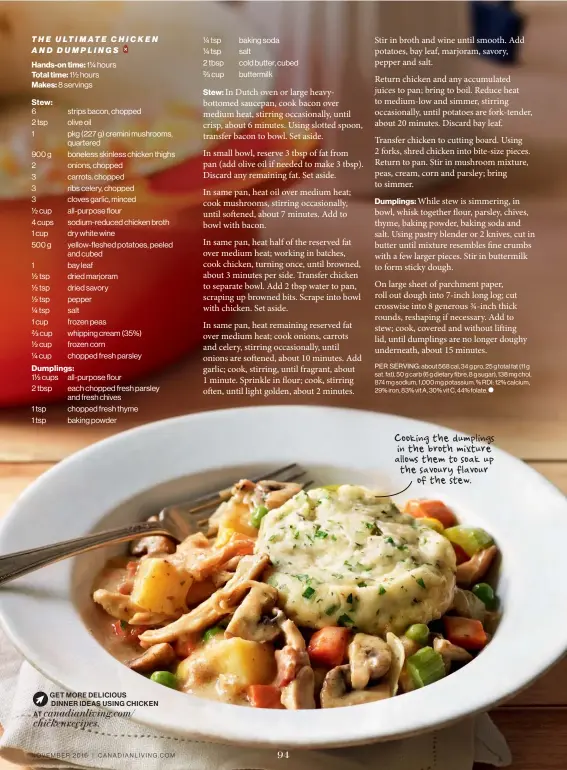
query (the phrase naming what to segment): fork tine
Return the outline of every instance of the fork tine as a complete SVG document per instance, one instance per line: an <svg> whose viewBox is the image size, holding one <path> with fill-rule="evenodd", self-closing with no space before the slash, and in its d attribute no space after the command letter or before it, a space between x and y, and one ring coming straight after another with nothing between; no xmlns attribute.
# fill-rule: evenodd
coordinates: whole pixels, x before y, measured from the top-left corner
<svg viewBox="0 0 567 770"><path fill-rule="evenodd" d="M197 520L196 525L198 529L202 530L206 530L208 526L209 520L209 516L201 519ZM312 479L307 481L301 484L303 490L307 489L315 483ZM306 471L303 471L294 478L298 478L306 474ZM197 513L202 513L204 509L198 509L190 514ZM290 481L295 479L289 479Z"/></svg>
<svg viewBox="0 0 567 770"><path fill-rule="evenodd" d="M294 463L250 479L254 484L264 479L286 481L292 481L300 477L305 474L305 470L295 463ZM229 499L232 487L209 493L193 499L189 501L193 512L200 512ZM283 475L285 476L293 471L294 475L288 478L277 478Z"/></svg>

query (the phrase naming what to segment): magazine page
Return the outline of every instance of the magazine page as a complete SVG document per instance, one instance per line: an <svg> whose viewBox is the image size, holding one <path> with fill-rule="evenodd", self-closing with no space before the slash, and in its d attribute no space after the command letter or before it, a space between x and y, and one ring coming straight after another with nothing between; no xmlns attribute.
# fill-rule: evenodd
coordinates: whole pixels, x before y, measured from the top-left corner
<svg viewBox="0 0 567 770"><path fill-rule="evenodd" d="M479 770L484 766L547 770L566 766L567 584L560 573L567 536L566 281L567 3L478 0L75 0L0 1L0 523L0 768L106 768L110 770Z"/></svg>

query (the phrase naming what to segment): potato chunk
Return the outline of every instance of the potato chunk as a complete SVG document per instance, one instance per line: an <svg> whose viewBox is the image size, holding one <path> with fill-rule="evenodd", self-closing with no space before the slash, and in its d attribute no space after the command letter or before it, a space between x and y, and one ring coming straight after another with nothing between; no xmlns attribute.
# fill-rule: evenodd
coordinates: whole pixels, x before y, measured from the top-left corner
<svg viewBox="0 0 567 770"><path fill-rule="evenodd" d="M231 676L243 687L253 684L268 684L274 679L276 672L276 667L273 647L269 644L250 641L235 637L230 639L219 641L210 647L207 656L218 673Z"/></svg>
<svg viewBox="0 0 567 770"><path fill-rule="evenodd" d="M233 533L235 532L255 538L259 532L250 522L251 511L248 505L231 501L226 506L219 519L219 529L215 545L219 547L227 543Z"/></svg>
<svg viewBox="0 0 567 770"><path fill-rule="evenodd" d="M183 570L162 558L148 558L141 561L134 581L134 585L131 595L132 602L143 609L148 611L172 616L187 611L186 598L191 582L190 576Z"/></svg>
<svg viewBox="0 0 567 770"><path fill-rule="evenodd" d="M253 684L267 684L272 682L276 673L276 667L273 648L271 644L254 642L235 637L227 640L223 639L216 639L180 663L177 672L179 678L194 686L198 686L204 682L209 681L223 675L227 677L238 687L245 688Z"/></svg>

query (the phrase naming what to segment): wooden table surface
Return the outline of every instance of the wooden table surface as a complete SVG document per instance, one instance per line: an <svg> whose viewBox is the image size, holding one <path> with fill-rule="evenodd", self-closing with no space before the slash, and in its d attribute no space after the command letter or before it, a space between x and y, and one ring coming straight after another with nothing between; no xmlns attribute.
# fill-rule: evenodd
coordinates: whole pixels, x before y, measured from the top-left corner
<svg viewBox="0 0 567 770"><path fill-rule="evenodd" d="M523 194L529 201L533 230L538 229L541 262L534 265L534 287L541 276L549 278L544 290L556 293L555 298L563 309L563 324L549 325L537 359L539 384L525 395L496 398L479 409L473 401L458 400L429 401L385 399L378 404L367 399L350 405L408 414L472 433L490 430L499 446L526 461L567 494L567 405L564 398L564 386L567 376L567 357L564 352L565 322L564 281L557 280L560 265L558 245L567 243L567 140L567 98L560 98L567 82L567 47L564 43L564 32L567 27L567 2L519 3L531 17L524 55L526 65L516 74L541 107L525 130L532 147L531 173L525 178ZM513 756L513 770L567 770L567 660L562 661L525 692L491 714L509 742ZM30 425L26 410L12 410L0 414L0 517L20 492L36 477L68 454L107 435L103 430L66 425L65 407L50 407L48 425L41 429ZM162 388L159 398L141 401L141 422L212 407L201 395L200 361L195 355L151 380ZM373 217L366 203L353 207L351 225ZM13 770L14 765L0 759L0 770ZM126 417L120 429L136 424ZM234 400L217 406L240 404Z"/></svg>

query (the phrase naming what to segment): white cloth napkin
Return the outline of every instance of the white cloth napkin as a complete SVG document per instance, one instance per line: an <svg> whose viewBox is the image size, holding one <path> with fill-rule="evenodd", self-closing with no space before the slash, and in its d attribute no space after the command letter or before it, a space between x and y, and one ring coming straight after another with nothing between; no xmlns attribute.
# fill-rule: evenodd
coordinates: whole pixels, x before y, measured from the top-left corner
<svg viewBox="0 0 567 770"><path fill-rule="evenodd" d="M53 684L23 660L0 630L0 722L5 729L0 744L0 757L16 764L36 768L92 768L162 770L360 770L376 768L383 770L471 770L474 760L501 767L511 764L511 755L504 739L487 715L463 721L452 727L406 740L354 748L323 751L290 750L287 757L278 758L278 750L242 748L172 737L155 732L122 717L117 717L102 710L92 709L97 714L91 720L99 725L88 730L77 727L34 728L34 712L39 711L31 699L36 692L51 692Z"/></svg>

